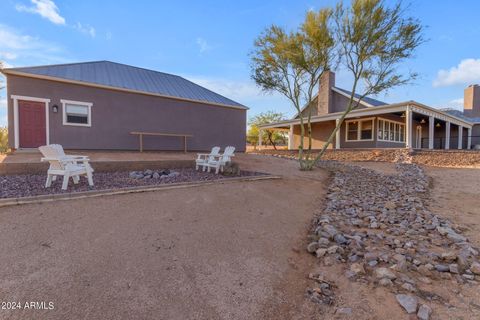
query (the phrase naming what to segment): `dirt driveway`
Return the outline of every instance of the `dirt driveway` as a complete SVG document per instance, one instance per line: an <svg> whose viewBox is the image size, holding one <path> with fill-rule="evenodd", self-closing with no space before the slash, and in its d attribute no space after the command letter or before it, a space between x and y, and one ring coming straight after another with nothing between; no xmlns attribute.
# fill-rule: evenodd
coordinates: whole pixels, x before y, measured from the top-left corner
<svg viewBox="0 0 480 320"><path fill-rule="evenodd" d="M220 184L195 188L135 194L4 208L0 209L0 301L25 302L45 302L45 308L52 302L54 310L0 310L0 319L266 319L284 319L295 318L296 308L305 308L305 278L314 260L303 251L306 232L316 206L323 198L328 173L318 170L313 173L300 173L293 161L241 154L237 160L246 168L267 171L285 176L280 180Z"/></svg>
<svg viewBox="0 0 480 320"><path fill-rule="evenodd" d="M480 247L480 168L445 168L425 167L426 173L432 178L433 182L432 194L433 196L432 207L435 211L465 227L464 231L467 236L474 242L476 246Z"/></svg>

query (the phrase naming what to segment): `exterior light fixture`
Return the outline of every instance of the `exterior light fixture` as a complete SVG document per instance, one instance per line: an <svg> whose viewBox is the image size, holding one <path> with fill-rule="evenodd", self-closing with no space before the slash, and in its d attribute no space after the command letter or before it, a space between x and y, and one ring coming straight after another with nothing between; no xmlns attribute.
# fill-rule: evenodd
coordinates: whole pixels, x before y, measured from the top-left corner
<svg viewBox="0 0 480 320"><path fill-rule="evenodd" d="M58 111L59 107L57 105L53 105L52 108L53 113L58 113Z"/></svg>
<svg viewBox="0 0 480 320"><path fill-rule="evenodd" d="M426 122L424 118L422 118L420 122L421 124L425 124Z"/></svg>
<svg viewBox="0 0 480 320"><path fill-rule="evenodd" d="M404 111L401 115L401 118L405 118L406 116L405 112Z"/></svg>
<svg viewBox="0 0 480 320"><path fill-rule="evenodd" d="M440 123L438 121L436 125L437 128L441 127Z"/></svg>

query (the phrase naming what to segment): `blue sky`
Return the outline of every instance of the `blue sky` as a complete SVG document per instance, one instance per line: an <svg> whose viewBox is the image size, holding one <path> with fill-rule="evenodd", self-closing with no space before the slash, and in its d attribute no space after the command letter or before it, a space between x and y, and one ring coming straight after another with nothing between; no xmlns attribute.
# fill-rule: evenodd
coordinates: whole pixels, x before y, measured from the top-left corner
<svg viewBox="0 0 480 320"><path fill-rule="evenodd" d="M189 79L250 107L249 116L268 110L277 110L291 117L294 113L287 100L278 95L266 95L260 92L250 79L249 56L255 37L267 26L275 24L291 29L299 25L308 10L316 10L327 5L334 5L336 1L170 1L128 1L124 0L80 1L45 0L2 0L0 4L0 61L6 62L7 66L23 66L97 60L109 60L181 75ZM420 19L426 27L425 35L430 40L418 50L416 57L401 67L421 73L415 84L395 89L377 98L390 102L414 100L436 107L462 107L463 87L480 81L480 26L477 15L480 10L480 1L450 1L416 0L411 2L410 14ZM352 83L348 72L337 70L337 85L348 89ZM6 125L6 92L0 92L0 125Z"/></svg>

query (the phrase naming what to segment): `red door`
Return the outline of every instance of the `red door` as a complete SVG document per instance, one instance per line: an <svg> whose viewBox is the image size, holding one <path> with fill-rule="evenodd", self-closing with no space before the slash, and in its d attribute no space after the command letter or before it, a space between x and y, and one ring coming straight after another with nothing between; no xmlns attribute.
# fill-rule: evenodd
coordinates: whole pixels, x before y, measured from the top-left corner
<svg viewBox="0 0 480 320"><path fill-rule="evenodd" d="M39 102L19 100L18 102L19 114L19 140L21 148L36 148L46 144L46 127L45 102Z"/></svg>

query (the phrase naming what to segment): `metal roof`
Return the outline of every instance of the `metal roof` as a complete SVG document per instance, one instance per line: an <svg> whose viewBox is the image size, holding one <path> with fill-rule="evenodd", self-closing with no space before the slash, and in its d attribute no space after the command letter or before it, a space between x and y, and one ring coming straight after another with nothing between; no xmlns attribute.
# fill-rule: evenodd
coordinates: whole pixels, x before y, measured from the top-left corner
<svg viewBox="0 0 480 320"><path fill-rule="evenodd" d="M107 61L95 61L89 62L16 68L3 69L7 74L9 70L33 75L44 76L105 86L173 97L240 108L249 109L241 104L205 88L179 76L118 63Z"/></svg>
<svg viewBox="0 0 480 320"><path fill-rule="evenodd" d="M366 102L365 103L375 107L380 106L387 105L388 103L377 100L367 96L362 98L362 102ZM344 93L349 96L351 95L351 92L347 90L338 87L334 87L335 89L340 91ZM361 98L361 95L356 93L355 95L354 93L354 97L358 99Z"/></svg>
<svg viewBox="0 0 480 320"><path fill-rule="evenodd" d="M465 115L463 111L449 108L440 109L440 110L454 116L458 117L467 121L473 122L476 123L480 123L480 117L470 117Z"/></svg>
<svg viewBox="0 0 480 320"><path fill-rule="evenodd" d="M366 106L371 107L377 107L387 105L389 104L369 97L363 97L360 103ZM351 92L342 88L341 88L334 86L330 89L349 98L351 94ZM298 112L294 115L292 119L296 119L302 111L303 112L309 105L310 104L305 104L301 109L299 114ZM318 94L317 94L313 97L312 102L316 101L318 98ZM360 94L356 94L355 93L354 98L358 99L362 96Z"/></svg>

